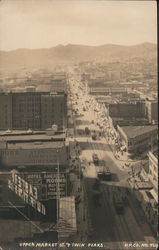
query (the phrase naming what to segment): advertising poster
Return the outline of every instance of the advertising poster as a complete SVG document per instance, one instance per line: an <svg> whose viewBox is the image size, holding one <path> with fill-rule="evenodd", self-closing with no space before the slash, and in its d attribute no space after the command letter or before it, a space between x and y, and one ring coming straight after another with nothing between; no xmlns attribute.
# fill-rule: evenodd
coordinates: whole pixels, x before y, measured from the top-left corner
<svg viewBox="0 0 159 250"><path fill-rule="evenodd" d="M0 250L109 250L152 250L158 248L158 92L158 50L157 37L158 33L157 16L158 3L154 0L38 0L0 0Z"/></svg>

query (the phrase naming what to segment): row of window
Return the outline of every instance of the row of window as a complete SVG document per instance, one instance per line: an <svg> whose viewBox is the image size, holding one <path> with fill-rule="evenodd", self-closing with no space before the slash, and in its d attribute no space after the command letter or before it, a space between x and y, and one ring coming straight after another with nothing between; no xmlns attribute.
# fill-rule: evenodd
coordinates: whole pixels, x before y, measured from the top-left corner
<svg viewBox="0 0 159 250"><path fill-rule="evenodd" d="M1 150L0 153L1 156L17 156L18 155L18 151L17 150L13 151L9 150Z"/></svg>

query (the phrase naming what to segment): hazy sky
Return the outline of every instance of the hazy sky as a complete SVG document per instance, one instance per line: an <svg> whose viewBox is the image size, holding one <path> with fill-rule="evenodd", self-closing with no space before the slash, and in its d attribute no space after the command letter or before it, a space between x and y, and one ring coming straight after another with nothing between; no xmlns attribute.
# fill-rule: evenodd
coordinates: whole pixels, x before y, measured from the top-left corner
<svg viewBox="0 0 159 250"><path fill-rule="evenodd" d="M75 44L98 45L109 43L117 44L130 45L146 42L151 42L156 43L157 35L157 18L156 1L122 1L78 0L6 0L2 0L0 3L0 50L10 50L20 48L43 48L55 46L59 44L66 44L71 43Z"/></svg>

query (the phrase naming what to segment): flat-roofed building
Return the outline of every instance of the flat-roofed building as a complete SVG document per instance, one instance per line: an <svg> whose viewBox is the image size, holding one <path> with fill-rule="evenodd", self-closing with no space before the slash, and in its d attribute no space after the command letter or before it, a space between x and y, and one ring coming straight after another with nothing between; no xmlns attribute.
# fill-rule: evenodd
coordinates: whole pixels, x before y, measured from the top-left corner
<svg viewBox="0 0 159 250"><path fill-rule="evenodd" d="M39 199L56 199L56 192L58 175L59 173L59 179L60 197L66 196L67 190L67 175L68 171L69 151L69 144L66 140L65 133L61 133L52 131L52 135L50 129L49 131L36 131L29 134L28 135L28 131L22 131L20 135L20 131L15 131L11 134L3 133L0 134L0 149L1 171L0 175L6 171L15 170L17 171L19 176L38 189L38 195Z"/></svg>
<svg viewBox="0 0 159 250"><path fill-rule="evenodd" d="M149 125L147 117L146 119L145 108L145 102L139 101L135 102L123 102L111 103L107 104L108 110L109 115L112 120L113 125L116 129L117 125L122 126L132 126L145 125Z"/></svg>
<svg viewBox="0 0 159 250"><path fill-rule="evenodd" d="M109 114L112 118L115 117L126 118L130 117L133 118L138 118L140 117L145 118L145 103L143 102L133 102L135 103L128 102L125 102L121 103L113 103L109 104L108 108Z"/></svg>
<svg viewBox="0 0 159 250"><path fill-rule="evenodd" d="M157 142L158 130L157 126L125 126L121 127L118 125L117 124L117 129L119 133L121 139L126 148L126 149L129 154L137 156L137 155L145 153L151 150L153 151L157 149Z"/></svg>
<svg viewBox="0 0 159 250"><path fill-rule="evenodd" d="M41 167L46 167L50 168L51 167L53 168L57 166L57 161L63 168L63 166L67 167L68 161L68 145L65 140L65 134L47 134L47 132L42 133L37 133L27 134L27 130L25 134L24 131L21 136L17 134L9 134L11 135L5 134L0 136L0 153L1 161L6 168L11 168L21 166L32 167L37 170Z"/></svg>
<svg viewBox="0 0 159 250"><path fill-rule="evenodd" d="M66 128L67 124L67 95L64 91L51 93L47 92L36 92L34 88L30 87L25 89L25 91L21 92L13 92L8 94L2 93L0 95L0 129L10 129L22 130L31 129L35 130L44 129L48 128L55 124L57 125L59 130Z"/></svg>

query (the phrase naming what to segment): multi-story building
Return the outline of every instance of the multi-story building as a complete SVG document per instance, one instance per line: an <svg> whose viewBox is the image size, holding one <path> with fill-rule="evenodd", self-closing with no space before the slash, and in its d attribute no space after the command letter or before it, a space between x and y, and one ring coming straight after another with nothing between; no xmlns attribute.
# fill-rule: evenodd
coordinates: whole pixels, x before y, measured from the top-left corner
<svg viewBox="0 0 159 250"><path fill-rule="evenodd" d="M158 101L156 100L148 100L144 103L146 103L146 113L149 123L153 124L157 124L158 122Z"/></svg>
<svg viewBox="0 0 159 250"><path fill-rule="evenodd" d="M39 92L23 92L19 93L12 93L12 127L9 128L18 129L40 129L41 127L41 93Z"/></svg>
<svg viewBox="0 0 159 250"><path fill-rule="evenodd" d="M113 126L116 128L117 125L122 126L128 126L130 125L135 126L140 125L144 125L148 124L148 121L145 114L145 103L141 101L136 101L138 102L132 102L110 103L107 105L110 118L112 121Z"/></svg>
<svg viewBox="0 0 159 250"><path fill-rule="evenodd" d="M11 132L9 137L7 133L2 132L0 135L0 169L6 172L12 170L18 171L19 175L24 179L34 186L38 188L40 197L43 198L56 198L57 176L59 173L60 183L61 196L66 196L66 186L67 174L69 155L69 145L65 137L65 133L62 134L50 129L46 131L42 131L30 132L29 135L27 131L15 131Z"/></svg>
<svg viewBox="0 0 159 250"><path fill-rule="evenodd" d="M66 94L61 93L54 93L50 94L46 94L41 96L41 127L44 129L50 127L51 127L52 124L56 124L60 130L66 127L67 113L67 107L66 102L67 104L67 98Z"/></svg>
<svg viewBox="0 0 159 250"><path fill-rule="evenodd" d="M50 94L49 92L37 92L30 88L25 90L26 91L7 93L9 94L1 93L0 96L0 129L19 129L23 130L30 129L36 130L49 128L54 124L58 125L58 129L64 129L67 125L67 94L64 92L58 92Z"/></svg>
<svg viewBox="0 0 159 250"><path fill-rule="evenodd" d="M135 192L137 197L149 223L150 223L155 233L158 232L158 154L153 154L153 153L149 151L148 155L149 159L149 166L147 176L152 186L153 187L142 190L144 189L139 189L139 190Z"/></svg>
<svg viewBox="0 0 159 250"><path fill-rule="evenodd" d="M153 186L153 190L151 190L152 195L153 193L154 198L158 204L158 155L156 154L154 154L151 152L148 153L149 161L149 174L148 174L150 181L151 182Z"/></svg>
<svg viewBox="0 0 159 250"><path fill-rule="evenodd" d="M10 94L4 93L0 93L0 129L7 129L12 127L12 95Z"/></svg>
<svg viewBox="0 0 159 250"><path fill-rule="evenodd" d="M136 102L132 103L128 102L125 102L121 103L115 103L109 104L108 109L108 110L110 117L117 117L126 118L130 117L133 118L138 118L140 117L145 118L145 103L143 102Z"/></svg>
<svg viewBox="0 0 159 250"><path fill-rule="evenodd" d="M122 142L126 148L126 151L132 156L136 156L141 155L148 152L150 149L153 153L156 149L157 151L157 142L158 130L157 126L125 126L121 127L118 125L117 124L117 129L118 131Z"/></svg>

